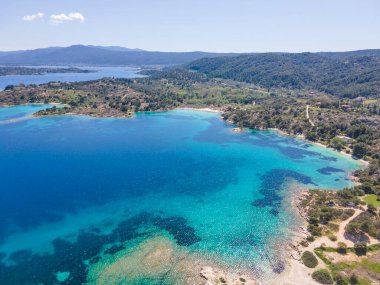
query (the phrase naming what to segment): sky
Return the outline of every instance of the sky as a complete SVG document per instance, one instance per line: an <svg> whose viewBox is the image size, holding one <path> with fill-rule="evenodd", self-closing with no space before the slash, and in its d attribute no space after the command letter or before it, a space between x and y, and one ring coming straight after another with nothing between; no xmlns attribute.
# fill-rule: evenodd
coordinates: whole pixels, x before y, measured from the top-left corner
<svg viewBox="0 0 380 285"><path fill-rule="evenodd" d="M68 46L76 44L118 46L158 51L195 51L224 52L269 52L280 51L289 52L342 51L364 49L380 49L380 0L163 0L0 0L0 51L33 49L54 46Z"/></svg>

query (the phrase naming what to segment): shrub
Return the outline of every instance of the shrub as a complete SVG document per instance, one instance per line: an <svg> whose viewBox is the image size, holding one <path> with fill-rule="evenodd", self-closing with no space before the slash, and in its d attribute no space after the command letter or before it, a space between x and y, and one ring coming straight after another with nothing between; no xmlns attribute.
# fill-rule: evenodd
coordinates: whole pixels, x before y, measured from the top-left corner
<svg viewBox="0 0 380 285"><path fill-rule="evenodd" d="M339 225L331 222L330 221L327 225L329 229L335 232L338 232L339 230Z"/></svg>
<svg viewBox="0 0 380 285"><path fill-rule="evenodd" d="M331 234L327 237L330 239L330 240L334 242L337 241L337 237L335 235Z"/></svg>
<svg viewBox="0 0 380 285"><path fill-rule="evenodd" d="M344 273L341 272L337 274L335 278L336 284L339 285L349 285L347 278Z"/></svg>
<svg viewBox="0 0 380 285"><path fill-rule="evenodd" d="M369 203L367 210L367 211L373 215L376 215L377 213L377 209L374 205L370 204Z"/></svg>
<svg viewBox="0 0 380 285"><path fill-rule="evenodd" d="M345 146L346 145L345 141L338 137L335 137L330 141L330 145L329 146L339 151L341 151Z"/></svg>
<svg viewBox="0 0 380 285"><path fill-rule="evenodd" d="M310 235L317 236L321 236L322 234L322 228L318 226L310 224L308 227L308 231L312 234Z"/></svg>
<svg viewBox="0 0 380 285"><path fill-rule="evenodd" d="M356 236L360 234L360 226L359 224L354 222L355 221L351 221L347 226L346 225L345 232L350 235Z"/></svg>
<svg viewBox="0 0 380 285"><path fill-rule="evenodd" d="M367 244L364 242L357 242L359 243L355 243L354 246L355 253L358 255L366 255L367 251Z"/></svg>
<svg viewBox="0 0 380 285"><path fill-rule="evenodd" d="M301 257L301 258L304 265L310 268L314 268L318 265L318 261L317 259L312 252L308 251L304 251Z"/></svg>
<svg viewBox="0 0 380 285"><path fill-rule="evenodd" d="M319 269L321 270L314 271L312 274L312 278L316 281L321 284L332 284L334 283L332 278L328 270L324 269Z"/></svg>
<svg viewBox="0 0 380 285"><path fill-rule="evenodd" d="M346 244L342 242L338 242L338 245L337 252L341 254L346 254L347 252L347 246Z"/></svg>
<svg viewBox="0 0 380 285"><path fill-rule="evenodd" d="M315 237L313 236L307 236L306 240L309 242L311 242L315 241Z"/></svg>
<svg viewBox="0 0 380 285"><path fill-rule="evenodd" d="M369 194L373 194L372 184L368 182L364 182L361 186L361 187L364 192L364 193Z"/></svg>
<svg viewBox="0 0 380 285"><path fill-rule="evenodd" d="M357 143L353 145L353 156L359 158L363 158L365 155L367 151L367 148L365 144L363 143Z"/></svg>
<svg viewBox="0 0 380 285"><path fill-rule="evenodd" d="M354 285L359 283L359 280L356 274L354 272L350 277L350 284Z"/></svg>

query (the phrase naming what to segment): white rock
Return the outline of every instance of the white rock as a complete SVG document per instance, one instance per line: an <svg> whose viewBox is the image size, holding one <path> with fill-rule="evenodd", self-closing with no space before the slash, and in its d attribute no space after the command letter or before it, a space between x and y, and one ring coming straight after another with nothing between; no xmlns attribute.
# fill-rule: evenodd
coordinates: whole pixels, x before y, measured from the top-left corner
<svg viewBox="0 0 380 285"><path fill-rule="evenodd" d="M202 268L200 274L201 276L207 280L215 280L216 277L212 268L207 266L203 267Z"/></svg>

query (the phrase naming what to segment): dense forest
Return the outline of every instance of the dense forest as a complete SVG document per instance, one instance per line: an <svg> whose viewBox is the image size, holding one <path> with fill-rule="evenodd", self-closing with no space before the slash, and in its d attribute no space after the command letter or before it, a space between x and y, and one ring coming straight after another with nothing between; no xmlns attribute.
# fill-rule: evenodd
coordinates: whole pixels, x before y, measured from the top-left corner
<svg viewBox="0 0 380 285"><path fill-rule="evenodd" d="M366 51L346 53L301 53L297 54L283 53L273 53L246 55L231 57L205 58L193 62L186 65L187 68L203 73L210 77L214 77L228 79L256 84L263 87L270 88L277 88L281 87L295 89L307 89L323 91L336 96L354 98L360 96L368 97L371 96L380 97L380 54L378 50Z"/></svg>

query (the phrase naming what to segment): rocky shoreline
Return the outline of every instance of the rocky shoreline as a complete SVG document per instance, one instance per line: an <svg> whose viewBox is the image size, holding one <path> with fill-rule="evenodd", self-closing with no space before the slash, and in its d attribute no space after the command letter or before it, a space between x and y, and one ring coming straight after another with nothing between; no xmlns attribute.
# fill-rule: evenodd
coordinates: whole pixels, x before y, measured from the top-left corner
<svg viewBox="0 0 380 285"><path fill-rule="evenodd" d="M221 284L242 285L253 285L257 284L256 282L245 275L231 274L226 273L221 270L218 270L208 266L206 266L201 268L200 276L204 278L207 281L203 284L206 285L216 285Z"/></svg>

